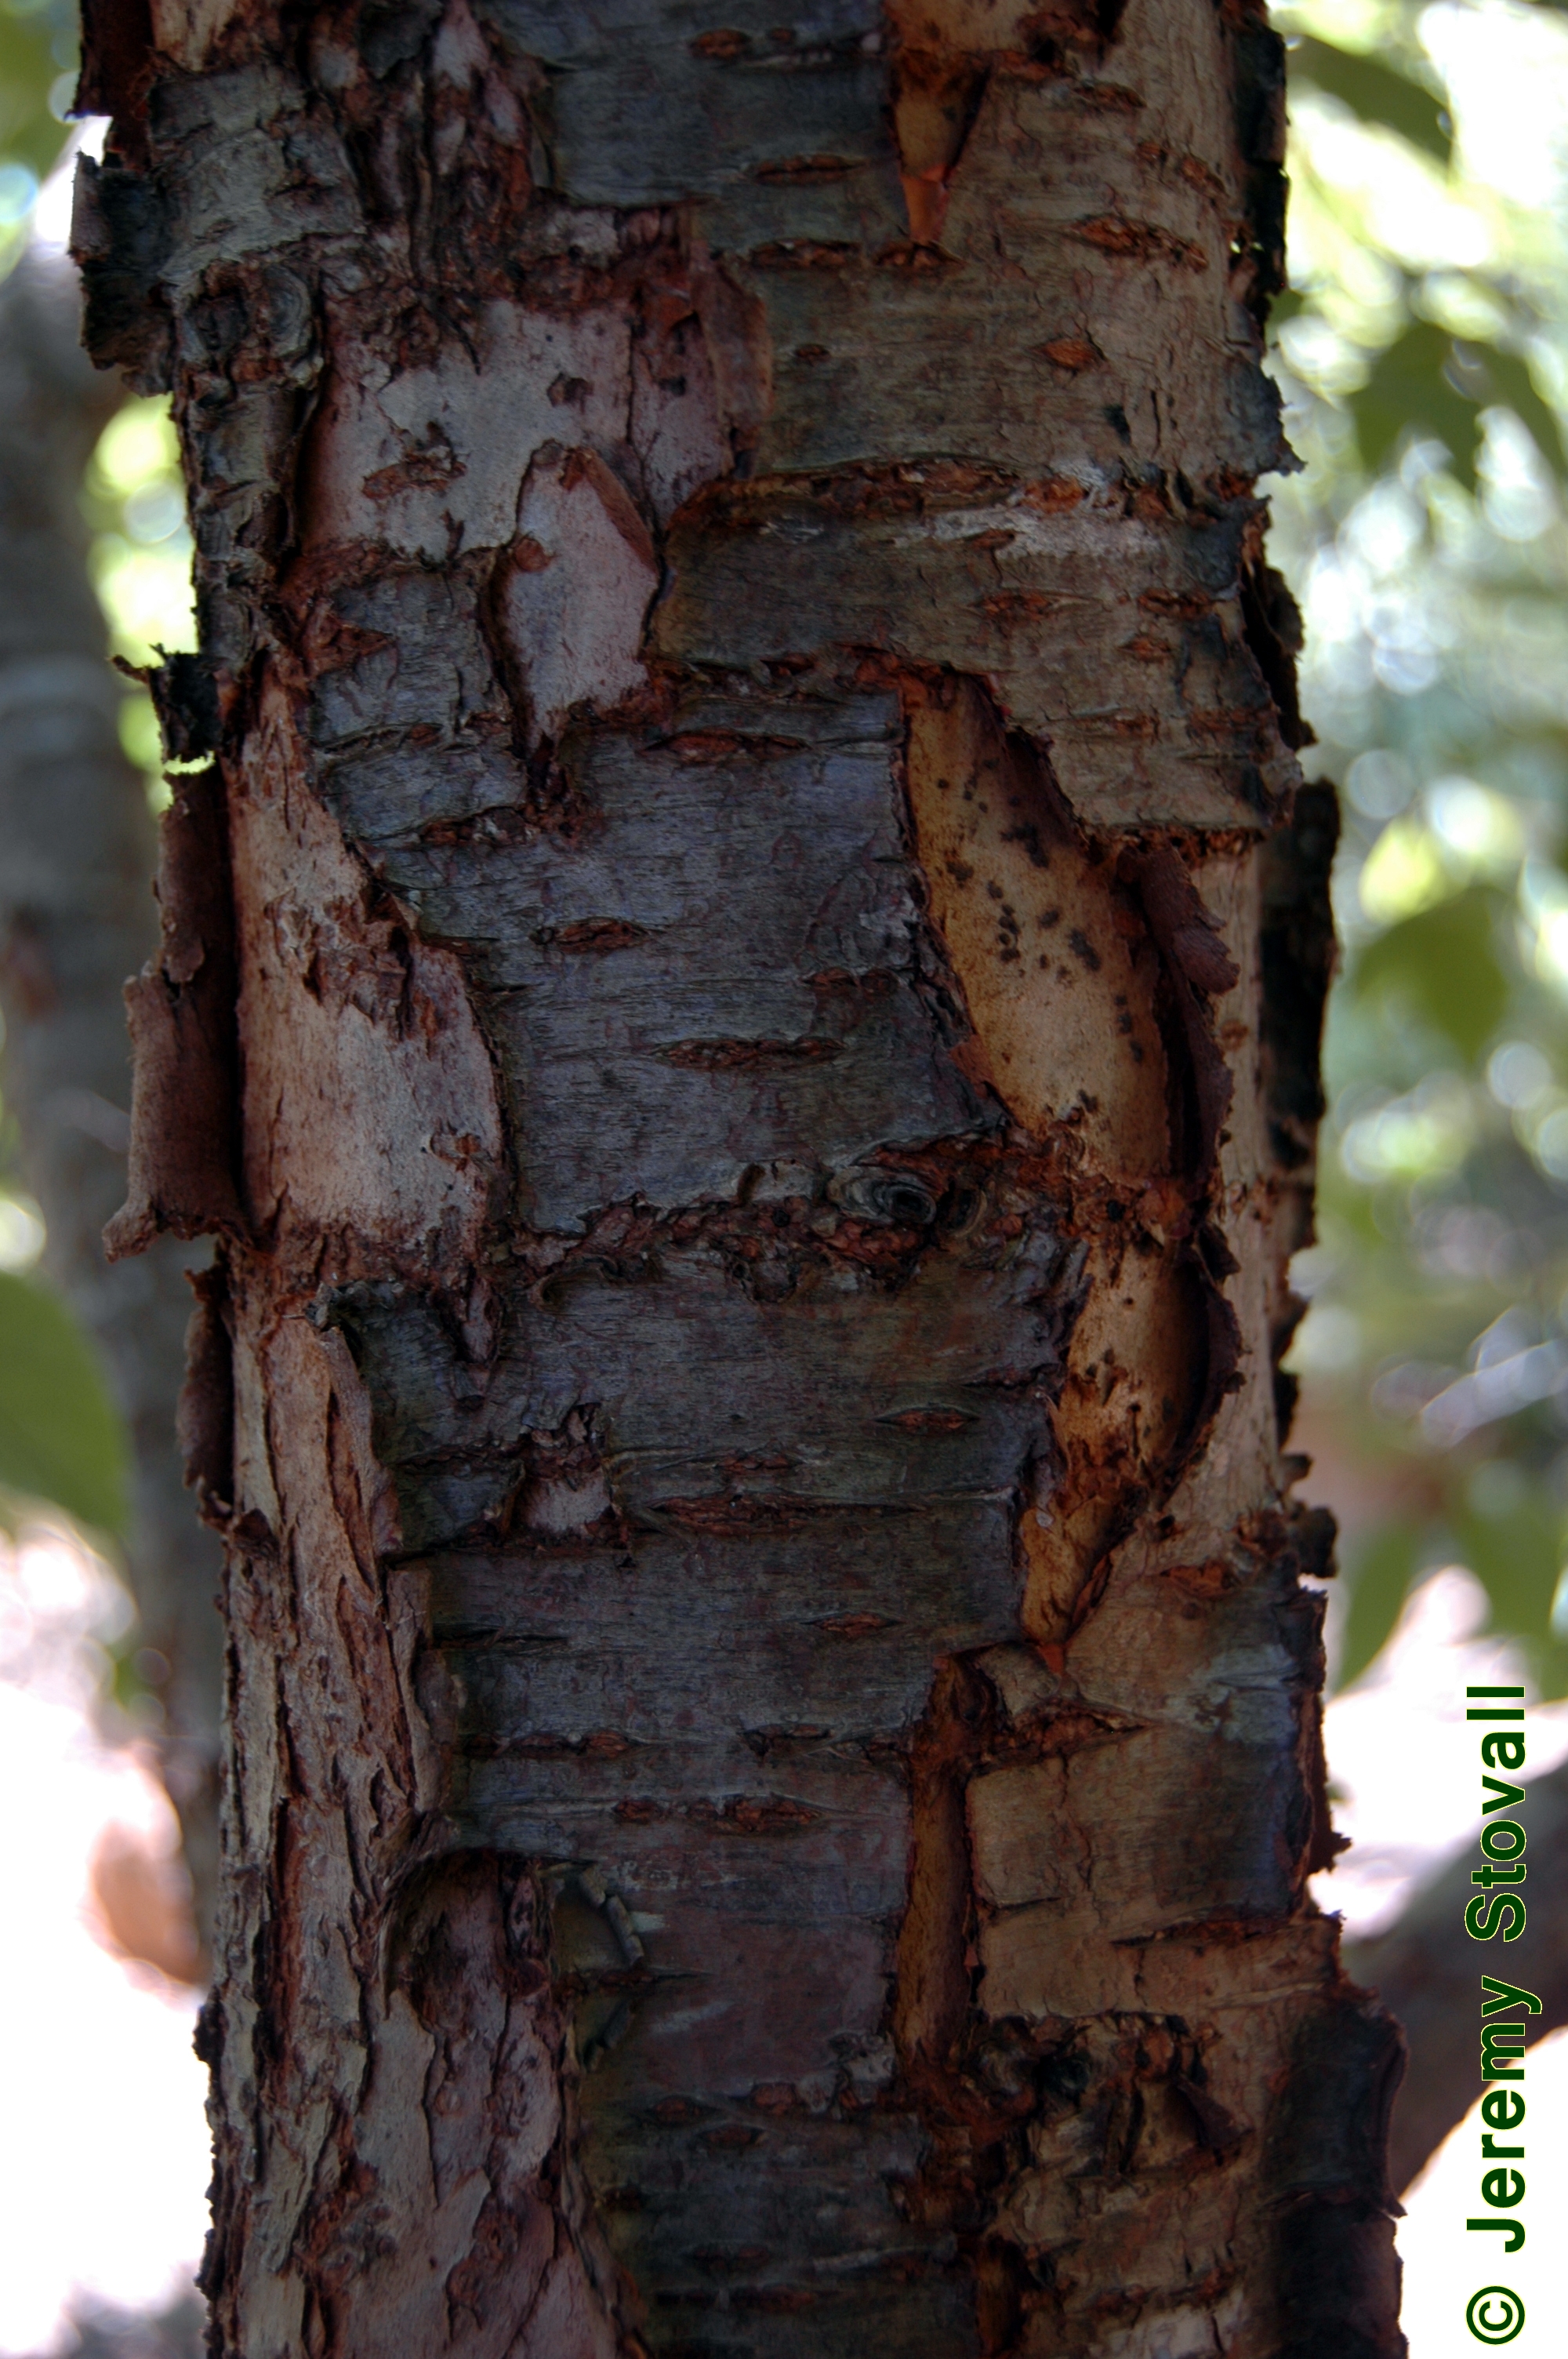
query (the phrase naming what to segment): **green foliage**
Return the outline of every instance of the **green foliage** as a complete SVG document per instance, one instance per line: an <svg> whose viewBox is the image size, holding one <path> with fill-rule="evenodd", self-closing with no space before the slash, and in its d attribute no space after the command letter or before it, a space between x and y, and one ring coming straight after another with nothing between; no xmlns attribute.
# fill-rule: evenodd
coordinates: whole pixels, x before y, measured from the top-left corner
<svg viewBox="0 0 1568 2359"><path fill-rule="evenodd" d="M1467 1063L1474 1063L1497 1032L1509 1006L1512 985L1499 961L1500 895L1480 886L1396 923L1365 945L1348 974L1346 988L1357 1000L1381 1000L1393 1021L1428 1026L1452 1045Z"/></svg>
<svg viewBox="0 0 1568 2359"><path fill-rule="evenodd" d="M1336 1669L1338 1684L1348 1687L1371 1665L1393 1632L1419 1564L1421 1534L1406 1522L1385 1523L1369 1536L1341 1568L1350 1593Z"/></svg>
<svg viewBox="0 0 1568 2359"><path fill-rule="evenodd" d="M1568 446L1561 416L1541 397L1528 363L1519 354L1487 344L1455 343L1448 366L1454 377L1482 403L1505 407L1524 424L1542 452L1560 469L1568 463Z"/></svg>
<svg viewBox="0 0 1568 2359"><path fill-rule="evenodd" d="M1459 1559L1479 1575L1490 1599L1496 1625L1522 1637L1538 1676L1548 1693L1568 1692L1568 1647L1552 1630L1552 1615L1563 1558L1564 1536L1563 1510L1536 1485L1509 1486L1494 1505L1482 1486L1472 1485L1472 1500L1454 1516L1454 1536Z"/></svg>
<svg viewBox="0 0 1568 2359"><path fill-rule="evenodd" d="M193 545L189 529L178 440L166 397L128 399L104 429L85 474L81 506L93 532L88 562L110 631L112 651L130 666L144 668L172 650L194 648L196 636L191 573ZM145 690L122 698L119 730L125 754L144 770L153 808L160 810L170 799L157 723L150 696Z"/></svg>
<svg viewBox="0 0 1568 2359"><path fill-rule="evenodd" d="M113 1534L124 1530L126 1514L126 1452L122 1425L108 1398L91 1349L61 1301L40 1284L0 1270L0 1483L14 1493L53 1502L84 1524Z"/></svg>
<svg viewBox="0 0 1568 2359"><path fill-rule="evenodd" d="M1527 364L1517 355L1490 345L1461 340L1429 321L1417 320L1375 360L1364 386L1350 398L1361 457L1369 471L1385 467L1410 436L1433 436L1444 446L1459 481L1474 490L1484 408L1504 405L1527 426L1539 445L1561 463L1563 454L1556 417L1536 391Z"/></svg>
<svg viewBox="0 0 1568 2359"><path fill-rule="evenodd" d="M1295 1349L1319 1462L1341 1457L1367 1504L1345 1552L1339 1680L1359 1677L1387 1641L1414 1579L1439 1563L1463 1562L1485 1586L1493 1626L1514 1636L1545 1694L1568 1693L1568 13L1496 0L1425 9L1411 0L1283 0L1275 16L1292 43L1292 306L1279 313L1277 364L1303 474L1274 490L1275 549L1306 610L1303 702L1320 741L1311 763L1342 786L1346 827L1335 891L1343 967L1330 1013L1319 1243L1300 1270L1313 1306Z"/></svg>
<svg viewBox="0 0 1568 2359"><path fill-rule="evenodd" d="M1443 443L1465 481L1473 486L1480 421L1476 399L1465 390L1453 374L1454 339L1425 321L1416 322L1376 358L1364 386L1351 399L1361 458L1370 471L1384 467L1411 429L1433 434Z"/></svg>
<svg viewBox="0 0 1568 2359"><path fill-rule="evenodd" d="M0 0L0 276L12 264L22 248L38 187L58 159L69 133L64 114L73 94L78 45L74 9L68 0Z"/></svg>
<svg viewBox="0 0 1568 2359"><path fill-rule="evenodd" d="M71 10L42 3L25 5L25 0L4 0L0 7L0 157L28 168L41 181L55 161L68 135L63 114L75 60L76 40Z"/></svg>
<svg viewBox="0 0 1568 2359"><path fill-rule="evenodd" d="M102 1534L119 1535L126 1521L127 1446L122 1423L107 1396L93 1351L61 1301L43 1285L19 1274L14 1264L35 1254L41 1232L33 1214L9 1194L0 1192L0 1492L17 1501L50 1502ZM0 275L21 251L38 187L58 161L70 132L66 115L74 90L77 48L76 14L70 0L0 0ZM145 612L153 613L163 577L152 574L163 551L155 544L183 534L183 502L176 500L171 518L153 512L168 463L168 424L162 405L138 405L157 413L141 430L105 443L108 465L93 495L114 506L100 519L102 571L115 574L131 638ZM0 1138L0 1159L9 1165L15 1147L8 1121ZM182 576L189 597L189 555Z"/></svg>
<svg viewBox="0 0 1568 2359"><path fill-rule="evenodd" d="M1451 152L1452 125L1443 100L1420 79L1398 71L1368 52L1333 47L1329 42L1306 37L1294 45L1290 61L1293 82L1310 84L1348 105L1363 121L1385 125L1447 165Z"/></svg>
<svg viewBox="0 0 1568 2359"><path fill-rule="evenodd" d="M0 1265L0 1489L17 1499L50 1502L102 1534L120 1534L125 1525L127 1452L123 1425L108 1398L92 1350L59 1299L40 1284ZM56 164L70 133L65 115L74 91L77 40L75 10L69 0L0 0L0 274L20 252L38 185ZM37 1222L8 1195L0 1194L0 1263L36 1250ZM9 1163L13 1147L8 1124L0 1154Z"/></svg>

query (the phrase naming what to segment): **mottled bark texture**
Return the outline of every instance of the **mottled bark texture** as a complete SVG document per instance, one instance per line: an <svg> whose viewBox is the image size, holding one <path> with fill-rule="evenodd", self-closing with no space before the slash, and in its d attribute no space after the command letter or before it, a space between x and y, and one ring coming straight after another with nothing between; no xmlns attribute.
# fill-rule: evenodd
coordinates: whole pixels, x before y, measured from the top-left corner
<svg viewBox="0 0 1568 2359"><path fill-rule="evenodd" d="M141 44L90 10L90 98L117 118L78 216L95 352L175 392L199 538L203 657L165 683L171 731L216 755L168 822L164 952L137 991L141 1076L126 1243L167 1223L226 1239L193 1355L192 1452L229 1552L232 1756L223 1973L209 2017L219 2184L207 2281L225 2353L770 2359L1399 2353L1384 2135L1399 2034L1346 1979L1304 1880L1328 1856L1318 1729L1321 1523L1287 1505L1273 1353L1292 1321L1283 1263L1308 1230L1329 807L1294 790L1289 603L1262 565L1255 475L1281 459L1257 323L1281 263L1282 57L1247 0L875 7L823 0L808 13L486 0L312 8L155 0Z"/></svg>
<svg viewBox="0 0 1568 2359"><path fill-rule="evenodd" d="M47 1268L99 1347L132 1440L132 1516L125 1561L139 1615L139 1640L169 1666L157 1690L166 1717L157 1751L180 1823L202 1931L211 1922L218 1864L217 1801L222 1631L213 1606L220 1569L217 1546L191 1515L174 1431L190 1299L184 1265L203 1257L166 1240L143 1261L107 1266L101 1231L124 1195L131 1079L121 986L155 936L155 834L141 775L120 749L117 690L105 660L103 621L87 576L81 472L118 397L80 352L81 291L68 264L34 251L0 291L0 993L5 1016L5 1091L28 1180L48 1222Z"/></svg>

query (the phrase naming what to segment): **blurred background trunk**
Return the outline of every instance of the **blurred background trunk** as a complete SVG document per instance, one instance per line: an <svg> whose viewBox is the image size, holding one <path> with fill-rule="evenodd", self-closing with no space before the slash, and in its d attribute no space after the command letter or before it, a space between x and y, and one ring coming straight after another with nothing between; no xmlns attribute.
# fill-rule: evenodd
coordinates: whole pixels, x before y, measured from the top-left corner
<svg viewBox="0 0 1568 2359"><path fill-rule="evenodd" d="M1395 2106L1390 2136L1390 2172L1395 2187L1405 2189L1475 2101L1477 2078L1477 1975L1482 1970L1526 1984L1541 2002L1541 2014L1523 2016L1525 2032L1530 2044L1568 2022L1568 1767L1560 1767L1531 1783L1529 1791L1531 1883L1529 1927L1530 1963L1499 1965L1453 1935L1475 1890L1470 1876L1476 1854L1468 1850L1447 1871L1423 1886L1392 1926L1379 1936L1346 1946L1347 1971L1375 1989L1401 2023L1410 2049L1410 2069Z"/></svg>
<svg viewBox="0 0 1568 2359"><path fill-rule="evenodd" d="M116 723L121 693L105 659L105 625L88 577L81 484L88 456L120 396L81 353L80 282L70 263L35 247L0 288L0 982L5 1019L5 1099L19 1134L21 1169L47 1222L46 1268L99 1350L131 1440L131 1514L124 1560L139 1617L134 1677L161 1708L146 1730L180 1824L204 1951L211 1928L217 1864L216 1804L222 1635L214 1603L220 1555L184 1488L174 1424L191 1295L184 1269L208 1256L168 1241L140 1261L108 1266L101 1232L124 1196L130 1082L123 985L145 960L157 928L151 886L157 843L143 774L122 751Z"/></svg>

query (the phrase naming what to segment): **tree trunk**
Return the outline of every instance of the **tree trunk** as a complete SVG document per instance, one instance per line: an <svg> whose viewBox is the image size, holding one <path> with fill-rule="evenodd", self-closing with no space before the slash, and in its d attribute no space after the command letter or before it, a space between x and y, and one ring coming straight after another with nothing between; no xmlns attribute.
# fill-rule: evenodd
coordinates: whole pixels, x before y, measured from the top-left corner
<svg viewBox="0 0 1568 2359"><path fill-rule="evenodd" d="M219 2163L207 2284L228 2353L587 2354L1394 2354L1402 2350L1382 2140L1400 2051L1394 2025L1346 1981L1304 1880L1329 1854L1318 1728L1323 1523L1286 1505L1273 1357L1292 1321L1283 1263L1308 1233L1331 799L1294 789L1289 603L1262 565L1255 475L1281 458L1257 323L1280 264L1282 55L1246 0L878 15L842 0L792 30L637 4L599 16L499 0L298 10L154 0L151 47L91 21L86 98L118 119L78 214L93 350L174 389L192 488L204 653L162 683L173 743L214 750L166 822L163 951L134 993L137 1101L122 1251L168 1227L225 1240L192 1353L192 1461L228 1544L232 1756L222 1979L206 2021Z"/></svg>
<svg viewBox="0 0 1568 2359"><path fill-rule="evenodd" d="M154 832L141 777L119 746L115 683L105 662L103 622L87 576L80 486L88 456L114 406L79 351L81 297L72 271L33 252L0 293L0 984L5 1010L5 1105L17 1123L27 1176L46 1218L48 1270L100 1349L132 1441L132 1519L125 1558L143 1644L164 1658L159 1766L178 1815L203 1939L211 1920L218 1868L217 1799L222 1634L213 1606L219 1556L184 1493L174 1425L190 1298L184 1265L199 1257L168 1241L143 1262L106 1267L100 1233L124 1191L130 1078L121 987L155 940Z"/></svg>

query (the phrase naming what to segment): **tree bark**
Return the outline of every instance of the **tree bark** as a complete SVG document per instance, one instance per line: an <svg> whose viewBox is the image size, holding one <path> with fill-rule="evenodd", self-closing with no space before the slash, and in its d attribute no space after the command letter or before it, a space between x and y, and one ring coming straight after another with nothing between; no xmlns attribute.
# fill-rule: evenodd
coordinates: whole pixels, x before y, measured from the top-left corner
<svg viewBox="0 0 1568 2359"><path fill-rule="evenodd" d="M1324 1522L1288 1506L1273 1361L1292 1320L1283 1265L1308 1232L1331 800L1296 789L1289 602L1262 564L1255 475L1282 457L1257 325L1280 265L1282 54L1244 0L878 15L848 0L792 28L634 5L596 17L507 0L308 10L156 0L147 47L89 33L88 98L117 121L78 214L94 351L173 389L192 486L204 654L163 682L172 734L217 756L165 823L162 951L134 995L138 1090L122 1250L169 1227L225 1241L192 1353L192 1462L228 1544L232 1751L222 1972L205 2025L219 2160L207 2287L231 2353L799 2355L1401 2352L1383 2132L1400 2056L1396 2027L1346 1980L1305 1879L1329 1854L1318 1725Z"/></svg>
<svg viewBox="0 0 1568 2359"><path fill-rule="evenodd" d="M142 778L118 744L116 689L105 660L103 622L87 576L81 493L83 467L115 403L80 352L81 300L74 273L33 251L0 292L0 986L5 1012L5 1097L17 1126L27 1176L47 1222L46 1267L100 1349L131 1439L132 1501L125 1561L143 1643L169 1667L157 1691L165 1715L156 1749L180 1824L203 1940L215 1903L222 1633L213 1602L220 1571L217 1547L190 1512L174 1430L190 1299L184 1266L196 1257L169 1240L142 1262L107 1267L101 1231L124 1192L131 1081L121 988L157 933L151 887L157 848Z"/></svg>

